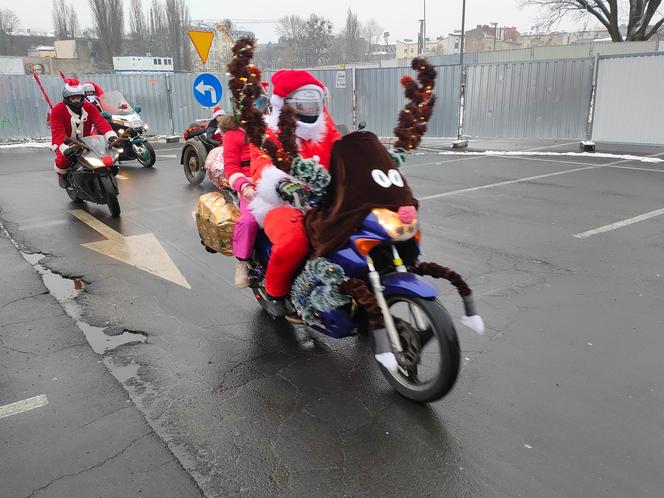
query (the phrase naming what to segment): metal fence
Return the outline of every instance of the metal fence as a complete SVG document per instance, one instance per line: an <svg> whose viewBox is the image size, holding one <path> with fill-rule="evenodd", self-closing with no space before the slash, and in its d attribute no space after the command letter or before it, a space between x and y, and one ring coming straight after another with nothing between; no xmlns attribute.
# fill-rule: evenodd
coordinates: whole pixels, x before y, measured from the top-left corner
<svg viewBox="0 0 664 498"><path fill-rule="evenodd" d="M580 139L585 138L590 102L594 64L592 59L568 60L470 66L466 73L465 125L464 130L466 134L474 137L497 138L557 138Z"/></svg>
<svg viewBox="0 0 664 498"><path fill-rule="evenodd" d="M463 115L464 134L471 137L504 138L586 139L596 59L587 58L548 61L535 61L469 65L465 67L466 81ZM382 136L392 136L398 114L405 101L399 81L402 75L413 71L405 68L372 68L362 69L318 70L312 71L329 89L329 109L336 122L352 126L366 120L368 129ZM210 117L210 111L196 103L192 90L194 74L165 74L107 75L80 75L80 77L98 82L105 90L120 89L130 103L143 107L142 116L150 125L151 133L180 135L194 119ZM27 76L0 76L0 138L46 137L50 134L46 121L47 107L34 80ZM644 56L622 56L605 63L603 57L599 58L598 102L595 108L598 124L594 127L597 136L619 142L619 135L626 135L622 141L636 141L630 134L636 127L607 130L623 101L621 90L611 90L611 80L617 75L643 74L632 81L652 81L656 86L664 74L649 72L644 66ZM458 127L460 66L456 65L437 66L439 76L436 84L437 102L428 132L429 137L456 137ZM63 81L57 76L42 76L42 82L54 102L59 101ZM229 109L229 94L225 91L221 105ZM648 141L664 141L658 130ZM229 76L218 74L226 90ZM639 109L647 109L649 105L645 99ZM661 63L664 58L649 56ZM266 72L263 79L269 79L270 73Z"/></svg>

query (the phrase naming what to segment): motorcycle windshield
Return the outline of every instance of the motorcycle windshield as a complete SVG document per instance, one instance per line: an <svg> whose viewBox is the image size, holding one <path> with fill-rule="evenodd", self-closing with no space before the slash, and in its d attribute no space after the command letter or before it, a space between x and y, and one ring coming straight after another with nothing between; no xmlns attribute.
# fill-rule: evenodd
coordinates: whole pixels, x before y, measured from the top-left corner
<svg viewBox="0 0 664 498"><path fill-rule="evenodd" d="M99 135L89 136L82 139L82 142L96 155L100 157L106 154L108 150L107 141L103 136Z"/></svg>
<svg viewBox="0 0 664 498"><path fill-rule="evenodd" d="M127 101L120 91L112 91L107 93L106 93L100 98L102 109L112 115L121 115L119 116L134 114L135 112L131 105Z"/></svg>

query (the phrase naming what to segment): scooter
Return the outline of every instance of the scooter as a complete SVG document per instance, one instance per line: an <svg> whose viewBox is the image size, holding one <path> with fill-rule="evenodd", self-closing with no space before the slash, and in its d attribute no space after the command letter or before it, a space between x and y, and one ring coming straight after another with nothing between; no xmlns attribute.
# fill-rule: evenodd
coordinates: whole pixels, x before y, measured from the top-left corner
<svg viewBox="0 0 664 498"><path fill-rule="evenodd" d="M121 209L117 197L119 193L116 177L119 169L117 163L121 152L115 147L130 140L122 136L116 140L113 147L109 145L104 137L98 135L86 137L78 141L67 140L66 143L70 148L65 152L65 156L74 160L74 164L70 167L67 174L68 186L66 190L71 200L78 203L86 201L108 205L112 217L120 217Z"/></svg>

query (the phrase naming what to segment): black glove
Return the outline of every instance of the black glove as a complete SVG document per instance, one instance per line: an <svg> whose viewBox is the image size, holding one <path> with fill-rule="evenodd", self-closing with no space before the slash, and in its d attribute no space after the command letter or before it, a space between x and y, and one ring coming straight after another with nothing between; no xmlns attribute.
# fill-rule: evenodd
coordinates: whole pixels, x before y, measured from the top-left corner
<svg viewBox="0 0 664 498"><path fill-rule="evenodd" d="M65 157L69 158L77 154L81 149L81 148L78 144L74 144L70 146L62 153Z"/></svg>

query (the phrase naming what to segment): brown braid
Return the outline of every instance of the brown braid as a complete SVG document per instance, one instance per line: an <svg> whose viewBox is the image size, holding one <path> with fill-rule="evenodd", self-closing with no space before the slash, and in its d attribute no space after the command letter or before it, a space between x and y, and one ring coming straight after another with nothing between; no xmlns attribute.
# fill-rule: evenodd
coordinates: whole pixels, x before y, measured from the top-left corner
<svg viewBox="0 0 664 498"><path fill-rule="evenodd" d="M417 83L411 76L405 75L400 79L405 95L409 101L399 115L397 126L394 130L397 140L394 145L395 149L401 148L407 151L413 150L420 144L422 137L427 132L427 123L431 117L436 98L433 92L437 75L436 69L423 58L417 57L412 60L411 66L417 73Z"/></svg>
<svg viewBox="0 0 664 498"><path fill-rule="evenodd" d="M241 37L232 47L233 57L227 68L231 76L229 86L232 96L233 109L235 118L240 121L251 143L261 145L266 128L262 113L253 105L256 99L262 94L263 90L260 84L261 78L261 70L251 63L254 54L256 41L253 37Z"/></svg>
<svg viewBox="0 0 664 498"><path fill-rule="evenodd" d="M296 111L291 107L285 104L281 109L278 121L278 137L282 147L280 150L275 143L268 139L264 141L263 148L270 156L275 166L284 172L289 173L293 159L299 155L296 133L297 121Z"/></svg>
<svg viewBox="0 0 664 498"><path fill-rule="evenodd" d="M349 295L361 306L366 310L368 317L368 325L370 331L381 329L385 327L383 315L375 296L369 289L366 283L362 280L355 278L351 278L340 285L340 289L342 293Z"/></svg>
<svg viewBox="0 0 664 498"><path fill-rule="evenodd" d="M449 268L440 265L436 263L428 262L422 262L412 269L413 273L430 276L434 278L441 278L449 281L459 292L460 296L465 297L471 295L472 291L460 275Z"/></svg>

